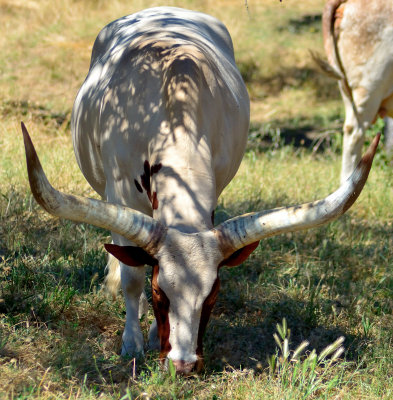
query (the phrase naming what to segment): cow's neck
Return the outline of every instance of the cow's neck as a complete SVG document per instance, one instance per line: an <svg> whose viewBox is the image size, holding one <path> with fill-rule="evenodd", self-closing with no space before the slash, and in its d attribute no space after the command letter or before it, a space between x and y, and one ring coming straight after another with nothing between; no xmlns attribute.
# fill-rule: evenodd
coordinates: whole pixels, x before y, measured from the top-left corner
<svg viewBox="0 0 393 400"><path fill-rule="evenodd" d="M167 167L164 165L154 181L154 188L157 198L157 207L153 212L154 218L163 222L166 226L178 229L183 232L191 233L211 229L213 225L212 220L212 213L216 205L216 196L214 176L204 171L202 165L198 171L196 166L188 165L181 168Z"/></svg>
<svg viewBox="0 0 393 400"><path fill-rule="evenodd" d="M179 152L175 155L171 154L170 150L162 152L160 159L154 160L154 164L162 166L157 174L152 176L152 191L156 192L157 200L153 214L154 218L160 220L167 226L189 233L206 230L212 228L212 213L216 205L216 184L209 152L209 147L203 139L196 143L185 143L185 134L182 139L177 136L177 148L183 147L183 151Z"/></svg>

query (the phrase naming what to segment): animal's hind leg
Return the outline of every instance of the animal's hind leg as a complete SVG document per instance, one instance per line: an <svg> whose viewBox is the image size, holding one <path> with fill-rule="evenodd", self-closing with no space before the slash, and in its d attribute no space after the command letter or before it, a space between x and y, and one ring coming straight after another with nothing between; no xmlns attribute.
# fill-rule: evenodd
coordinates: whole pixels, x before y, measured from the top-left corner
<svg viewBox="0 0 393 400"><path fill-rule="evenodd" d="M112 255L108 253L108 260L106 268L106 274L104 284L104 289L115 299L121 286L120 277L120 268L119 261Z"/></svg>
<svg viewBox="0 0 393 400"><path fill-rule="evenodd" d="M356 105L357 115L354 110L351 102L348 96L341 89L341 93L344 101L345 109L345 121L343 131L343 151L342 158L341 183L345 182L353 172L356 166L361 159L362 149L364 143L366 131L374 120L378 113L381 99L374 95L373 97L369 97L367 91L362 88L358 88L353 91L353 98Z"/></svg>

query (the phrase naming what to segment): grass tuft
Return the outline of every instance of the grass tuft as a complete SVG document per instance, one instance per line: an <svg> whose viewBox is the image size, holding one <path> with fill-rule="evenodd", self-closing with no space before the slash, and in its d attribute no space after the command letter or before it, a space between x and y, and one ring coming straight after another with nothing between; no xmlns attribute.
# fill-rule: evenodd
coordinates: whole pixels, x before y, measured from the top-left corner
<svg viewBox="0 0 393 400"><path fill-rule="evenodd" d="M318 355L314 349L305 356L301 356L309 345L309 341L304 341L292 351L289 349L290 331L287 326L286 318L283 318L282 325L277 324L277 333L274 334L274 338L279 348L277 352L268 359L270 375L275 384L280 386L280 390L291 393L288 398L304 399L311 397L316 393L322 393L328 399L338 386L342 389L345 385L343 378L345 369L348 365L338 358L344 353L344 347L341 346L345 340L343 336L324 348Z"/></svg>

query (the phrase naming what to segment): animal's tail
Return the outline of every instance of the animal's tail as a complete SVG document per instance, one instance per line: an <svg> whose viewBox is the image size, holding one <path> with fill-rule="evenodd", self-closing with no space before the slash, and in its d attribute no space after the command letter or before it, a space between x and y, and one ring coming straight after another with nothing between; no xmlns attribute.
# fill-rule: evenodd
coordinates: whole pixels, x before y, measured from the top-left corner
<svg viewBox="0 0 393 400"><path fill-rule="evenodd" d="M334 79L339 80L343 80L344 78L340 71L339 71L333 66L323 57L321 53L317 52L318 51L309 50L309 52L313 60L321 71L328 76Z"/></svg>
<svg viewBox="0 0 393 400"><path fill-rule="evenodd" d="M342 80L346 80L346 76L338 49L337 38L338 35L335 31L335 26L339 27L340 20L343 13L338 11L339 7L347 0L329 0L325 5L323 12L322 21L323 40L326 54L328 59L326 63L328 65L323 65L324 63L320 63L316 60L317 64L321 66L323 70L327 68L331 77L332 74L337 79Z"/></svg>
<svg viewBox="0 0 393 400"><path fill-rule="evenodd" d="M115 299L120 289L121 284L120 277L120 267L119 262L113 255L109 254L108 262L106 268L107 274L104 281L104 289Z"/></svg>
<svg viewBox="0 0 393 400"><path fill-rule="evenodd" d="M120 265L118 260L113 256L109 254L108 262L106 268L107 274L104 281L103 288L109 294L115 299L120 291L121 284ZM139 310L138 315L140 320L143 315L147 315L149 306L147 298L145 292L142 292L139 301Z"/></svg>
<svg viewBox="0 0 393 400"><path fill-rule="evenodd" d="M322 24L324 45L327 56L327 60L322 57L319 53L310 51L312 58L322 72L332 78L340 81L343 90L350 100L357 120L359 120L357 108L354 101L352 91L349 85L345 69L344 69L338 48L337 38L338 34L335 30L335 28L339 29L339 24L343 14L343 8L339 8L348 0L328 0L323 11Z"/></svg>

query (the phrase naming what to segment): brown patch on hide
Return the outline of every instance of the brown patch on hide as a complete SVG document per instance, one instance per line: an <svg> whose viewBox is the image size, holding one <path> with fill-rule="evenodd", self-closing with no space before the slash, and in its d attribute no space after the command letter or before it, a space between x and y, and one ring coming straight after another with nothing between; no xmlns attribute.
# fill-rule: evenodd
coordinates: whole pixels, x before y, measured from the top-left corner
<svg viewBox="0 0 393 400"><path fill-rule="evenodd" d="M151 201L153 210L156 210L158 207L159 202L158 201L157 197L157 193L155 190L153 193L152 199Z"/></svg>
<svg viewBox="0 0 393 400"><path fill-rule="evenodd" d="M346 0L329 0L325 5L323 12L322 24L324 41L326 41L330 35L338 33L339 28L343 15L344 8L342 4L346 2Z"/></svg>
<svg viewBox="0 0 393 400"><path fill-rule="evenodd" d="M150 180L151 176L151 172L150 163L146 160L145 159L144 166L144 172L141 176L141 180L142 186L146 191L149 199L151 202L151 182Z"/></svg>
<svg viewBox="0 0 393 400"><path fill-rule="evenodd" d="M345 5L341 3L335 11L334 18L334 32L337 39L340 33L340 27L344 14L344 9Z"/></svg>
<svg viewBox="0 0 393 400"><path fill-rule="evenodd" d="M203 367L203 336L205 332L212 310L216 302L220 287L220 281L218 277L217 277L213 285L211 292L205 300L203 304L200 321L198 333L197 346L196 355L197 353L197 359L195 367L196 372L200 372Z"/></svg>
<svg viewBox="0 0 393 400"><path fill-rule="evenodd" d="M134 182L137 189L140 193L143 193L143 190L140 184L139 183L135 178L134 181Z"/></svg>
<svg viewBox="0 0 393 400"><path fill-rule="evenodd" d="M219 266L237 266L244 262L249 256L257 247L259 243L259 241L252 243L236 251L230 256L220 263Z"/></svg>
<svg viewBox="0 0 393 400"><path fill-rule="evenodd" d="M326 2L323 12L322 19L323 41L325 50L328 60L329 64L334 68L338 68L341 76L344 73L340 57L338 53L337 44L344 7L343 4L347 0L330 0Z"/></svg>
<svg viewBox="0 0 393 400"><path fill-rule="evenodd" d="M162 167L162 164L160 163L158 164L156 164L151 167L151 176L154 175L154 174L159 172Z"/></svg>
<svg viewBox="0 0 393 400"><path fill-rule="evenodd" d="M170 302L165 293L161 289L158 284L159 267L156 263L153 268L152 285L152 298L153 308L157 324L158 334L160 341L160 358L161 362L164 362L168 353L170 352L171 348L169 341L169 336L170 330L169 319L168 315Z"/></svg>
<svg viewBox="0 0 393 400"><path fill-rule="evenodd" d="M133 246L121 246L113 244L104 244L105 249L116 258L123 263L129 266L137 267L138 266L150 265L152 266L156 264L157 260L150 256L146 251L141 248Z"/></svg>
<svg viewBox="0 0 393 400"><path fill-rule="evenodd" d="M138 191L142 193L144 188L150 202L151 202L153 210L157 209L159 205L159 202L157 198L157 193L155 190L152 194L151 187L151 179L153 175L159 172L162 167L161 163L150 166L149 160L145 160L144 165L144 173L140 176L141 180L141 185L135 178L134 182Z"/></svg>

